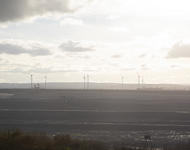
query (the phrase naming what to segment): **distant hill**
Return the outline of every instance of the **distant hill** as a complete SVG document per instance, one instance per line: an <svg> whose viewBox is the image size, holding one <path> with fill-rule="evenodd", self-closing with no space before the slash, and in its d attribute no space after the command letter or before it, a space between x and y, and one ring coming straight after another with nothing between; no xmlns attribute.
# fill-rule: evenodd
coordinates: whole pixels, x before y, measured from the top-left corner
<svg viewBox="0 0 190 150"><path fill-rule="evenodd" d="M170 84L148 84L140 85L140 86L136 84L124 84L124 85L117 83L100 83L92 82L90 83L89 84L88 89L120 89L137 90L135 89L142 90L190 90L190 85L186 85ZM46 87L49 89L84 89L84 84L85 83L79 82L48 82ZM0 83L0 89L26 89L31 88L31 87L30 83ZM40 88L45 88L45 87L44 83L40 83ZM86 88L87 88L87 84L85 87Z"/></svg>

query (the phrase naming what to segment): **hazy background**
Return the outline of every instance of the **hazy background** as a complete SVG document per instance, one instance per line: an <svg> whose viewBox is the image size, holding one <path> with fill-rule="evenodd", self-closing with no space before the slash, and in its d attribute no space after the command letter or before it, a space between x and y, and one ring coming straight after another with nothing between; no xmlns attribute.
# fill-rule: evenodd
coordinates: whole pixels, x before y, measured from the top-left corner
<svg viewBox="0 0 190 150"><path fill-rule="evenodd" d="M90 75L90 81L97 82L121 82L121 76L124 76L124 82L131 83L137 83L137 72L144 77L144 83L167 83L190 84L190 40L189 38L190 32L189 28L190 24L189 14L190 16L189 1L187 0L93 0L0 0L0 82L9 82L23 83L30 82L30 74L34 74L34 81L39 82L43 80L45 75L48 77L48 82L82 82L84 73Z"/></svg>

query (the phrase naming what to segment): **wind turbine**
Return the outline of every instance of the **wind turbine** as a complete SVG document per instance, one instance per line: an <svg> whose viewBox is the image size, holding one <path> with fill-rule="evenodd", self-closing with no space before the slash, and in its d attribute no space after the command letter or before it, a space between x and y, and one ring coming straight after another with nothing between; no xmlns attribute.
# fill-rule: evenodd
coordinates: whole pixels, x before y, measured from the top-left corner
<svg viewBox="0 0 190 150"><path fill-rule="evenodd" d="M31 90L33 87L33 75L31 73L30 77L31 81Z"/></svg>
<svg viewBox="0 0 190 150"><path fill-rule="evenodd" d="M89 83L90 77L87 73L87 89L89 89Z"/></svg>
<svg viewBox="0 0 190 150"><path fill-rule="evenodd" d="M140 73L137 73L138 85L140 85L140 82L141 78L139 74Z"/></svg>
<svg viewBox="0 0 190 150"><path fill-rule="evenodd" d="M47 76L44 76L45 82L45 90L47 86Z"/></svg>
<svg viewBox="0 0 190 150"><path fill-rule="evenodd" d="M84 90L86 88L85 83L86 85L85 81L86 83L86 78L85 73L83 77L84 83Z"/></svg>
<svg viewBox="0 0 190 150"><path fill-rule="evenodd" d="M142 89L144 86L144 79L143 75L141 81L142 85Z"/></svg>
<svg viewBox="0 0 190 150"><path fill-rule="evenodd" d="M122 88L124 88L124 78L125 77L121 76L121 80Z"/></svg>

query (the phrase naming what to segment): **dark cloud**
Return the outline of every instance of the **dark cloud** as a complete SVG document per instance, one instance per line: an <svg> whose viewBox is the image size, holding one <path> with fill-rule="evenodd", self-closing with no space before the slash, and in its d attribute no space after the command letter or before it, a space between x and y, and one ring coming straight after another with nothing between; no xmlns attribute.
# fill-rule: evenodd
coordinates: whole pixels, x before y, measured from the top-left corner
<svg viewBox="0 0 190 150"><path fill-rule="evenodd" d="M44 15L48 13L64 13L76 11L74 9L70 9L69 6L69 0L0 0L0 22L7 22L16 21L29 18L31 17Z"/></svg>
<svg viewBox="0 0 190 150"><path fill-rule="evenodd" d="M33 50L28 50L27 53L33 56L43 56L50 55L51 54L49 50L44 48L33 48Z"/></svg>
<svg viewBox="0 0 190 150"><path fill-rule="evenodd" d="M84 52L92 51L96 50L92 47L89 47L83 46L78 42L69 41L65 43L62 43L59 47L62 51L69 52Z"/></svg>
<svg viewBox="0 0 190 150"><path fill-rule="evenodd" d="M39 47L32 47L29 49L30 48L25 48L21 46L13 44L7 43L0 43L0 54L8 54L15 55L24 54L28 54L32 56L41 56L50 55L50 51L47 49Z"/></svg>
<svg viewBox="0 0 190 150"><path fill-rule="evenodd" d="M174 45L169 52L167 56L167 58L189 58L190 56L190 44L186 44L178 43Z"/></svg>

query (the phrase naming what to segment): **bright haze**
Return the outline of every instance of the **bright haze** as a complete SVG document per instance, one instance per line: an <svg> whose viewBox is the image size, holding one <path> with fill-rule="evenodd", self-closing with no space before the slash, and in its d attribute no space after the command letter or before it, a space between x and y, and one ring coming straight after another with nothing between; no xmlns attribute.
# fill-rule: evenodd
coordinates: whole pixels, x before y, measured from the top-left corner
<svg viewBox="0 0 190 150"><path fill-rule="evenodd" d="M30 82L30 74L34 74L35 80L42 80L46 74L49 82L82 82L84 74L89 74L91 82L121 82L122 75L127 83L137 83L137 73L144 77L144 83L167 83L190 84L190 17L189 0L0 0L0 82L8 82L23 83Z"/></svg>

